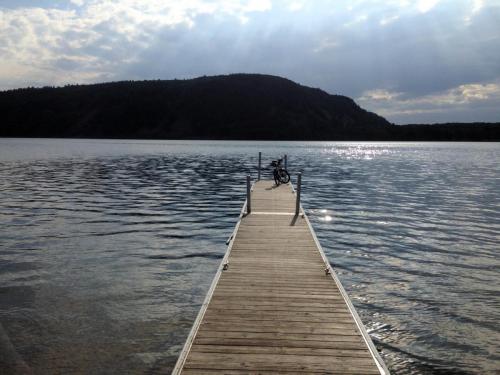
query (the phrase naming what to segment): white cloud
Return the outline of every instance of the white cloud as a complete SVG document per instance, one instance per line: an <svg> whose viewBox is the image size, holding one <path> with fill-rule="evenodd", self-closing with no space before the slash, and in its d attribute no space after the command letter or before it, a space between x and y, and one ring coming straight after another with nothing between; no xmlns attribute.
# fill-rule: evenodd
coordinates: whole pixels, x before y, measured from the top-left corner
<svg viewBox="0 0 500 375"><path fill-rule="evenodd" d="M358 15L349 21L344 23L343 25L346 27L352 27L357 25L358 24L366 22L368 19L369 18L367 14L361 14L359 15Z"/></svg>
<svg viewBox="0 0 500 375"><path fill-rule="evenodd" d="M85 4L85 0L70 0L71 3L77 6L83 6Z"/></svg>
<svg viewBox="0 0 500 375"><path fill-rule="evenodd" d="M0 50L0 82L7 86L11 86L16 80L32 84L38 84L42 82L46 84L60 84L68 82L78 82L105 76L106 75L105 62L90 54L83 52L85 48L93 44L99 37L98 33L92 29L92 24L87 20L78 18L74 10L65 10L34 8L22 8L15 10L2 12L0 19L0 45L4 45ZM77 66L78 70L59 68L57 62L71 66ZM18 66L13 73L11 66L13 65Z"/></svg>
<svg viewBox="0 0 500 375"><path fill-rule="evenodd" d="M379 89L369 90L363 93L357 100L360 104L393 121L399 119L404 122L404 118L426 114L452 113L455 111L461 111L479 105L484 105L491 108L497 107L500 102L500 82L492 82L490 83L475 83L460 85L454 88L438 93L416 97L411 97L407 94L392 91L384 89Z"/></svg>
<svg viewBox="0 0 500 375"><path fill-rule="evenodd" d="M472 3L472 9L471 9L473 14L478 13L484 6L484 0L473 0Z"/></svg>
<svg viewBox="0 0 500 375"><path fill-rule="evenodd" d="M449 103L464 103L474 101L487 100L493 98L500 98L500 85L497 83L489 83L487 84L471 84L461 85L454 89L448 91L442 98L447 99Z"/></svg>
<svg viewBox="0 0 500 375"><path fill-rule="evenodd" d="M244 12L263 12L271 10L272 6L272 4L271 0L251 0L244 4L243 9Z"/></svg>
<svg viewBox="0 0 500 375"><path fill-rule="evenodd" d="M417 9L422 13L426 13L428 12L436 6L439 2L439 0L419 0L417 4Z"/></svg>
<svg viewBox="0 0 500 375"><path fill-rule="evenodd" d="M219 1L185 0L181 1L173 0L70 0L77 8L68 8L62 9L34 7L0 8L0 86L11 87L16 80L25 84L35 84L44 81L48 84L62 84L68 82L87 82L112 76L118 66L135 61L135 56L142 50L149 47L156 37L159 31L166 27L173 28L179 27L190 28L196 27L196 20L198 16L225 17L247 22L252 13L269 11L272 7L271 0L225 0ZM12 68L13 65L18 66L14 75Z"/></svg>
<svg viewBox="0 0 500 375"><path fill-rule="evenodd" d="M328 51L335 48L339 47L341 45L339 41L333 38L329 37L328 37L321 40L317 47L312 50L316 53L318 53Z"/></svg>
<svg viewBox="0 0 500 375"><path fill-rule="evenodd" d="M391 15L393 16L388 16L381 19L379 23L381 26L385 26L393 22L397 21L400 17L399 15Z"/></svg>
<svg viewBox="0 0 500 375"><path fill-rule="evenodd" d="M299 11L304 7L304 3L297 1L293 1L288 4L288 9L293 12Z"/></svg>
<svg viewBox="0 0 500 375"><path fill-rule="evenodd" d="M364 101L390 101L395 99L401 96L402 94L403 93L396 92L392 92L388 90L384 89L375 89L373 90L369 90L364 92L363 95L357 100Z"/></svg>
<svg viewBox="0 0 500 375"><path fill-rule="evenodd" d="M479 83L474 83L472 84L465 84L445 91L445 92L429 95L414 99L408 99L402 101L413 105L426 104L436 106L448 105L467 104L473 102L489 100L494 98L496 99L500 99L500 84L496 83L489 83L485 84Z"/></svg>
<svg viewBox="0 0 500 375"><path fill-rule="evenodd" d="M472 21L472 20L483 8L485 4L484 5L484 0L471 0L470 3L470 12L466 15L464 19L466 25L470 25Z"/></svg>

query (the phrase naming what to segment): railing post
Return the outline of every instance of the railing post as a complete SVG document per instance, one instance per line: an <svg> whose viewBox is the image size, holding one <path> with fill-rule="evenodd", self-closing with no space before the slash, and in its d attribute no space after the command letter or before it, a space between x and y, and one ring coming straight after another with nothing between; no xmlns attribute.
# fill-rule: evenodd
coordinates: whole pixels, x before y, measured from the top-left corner
<svg viewBox="0 0 500 375"><path fill-rule="evenodd" d="M250 214L251 210L251 196L250 179L250 175L247 175L246 181L247 183L247 214Z"/></svg>
<svg viewBox="0 0 500 375"><path fill-rule="evenodd" d="M285 154L284 157L284 168L287 169L287 154Z"/></svg>
<svg viewBox="0 0 500 375"><path fill-rule="evenodd" d="M300 204L301 186L301 173L298 173L297 183L296 196L296 204L295 215L297 215L298 217L300 210Z"/></svg>
<svg viewBox="0 0 500 375"><path fill-rule="evenodd" d="M260 181L261 177L261 154L263 153L259 152L258 163L258 181Z"/></svg>

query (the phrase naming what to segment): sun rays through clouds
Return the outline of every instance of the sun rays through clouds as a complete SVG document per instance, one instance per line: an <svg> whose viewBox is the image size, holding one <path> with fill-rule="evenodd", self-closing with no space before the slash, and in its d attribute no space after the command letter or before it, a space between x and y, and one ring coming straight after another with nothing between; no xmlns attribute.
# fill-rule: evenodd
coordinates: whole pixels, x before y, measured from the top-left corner
<svg viewBox="0 0 500 375"><path fill-rule="evenodd" d="M132 79L169 79L238 72L257 72L283 76L307 85L357 98L368 109L380 112L393 122L438 121L450 114L450 120L464 115L486 121L498 120L500 113L491 106L497 95L490 92L500 81L500 0L440 0L336 1L320 0L313 2L294 0L223 0L219 1L197 0L176 1L162 0L81 0L61 1L5 0L0 6L0 89L30 86L58 85ZM440 102L440 107L428 107L434 98L451 96L455 100ZM483 93L466 102L458 99L471 90Z"/></svg>

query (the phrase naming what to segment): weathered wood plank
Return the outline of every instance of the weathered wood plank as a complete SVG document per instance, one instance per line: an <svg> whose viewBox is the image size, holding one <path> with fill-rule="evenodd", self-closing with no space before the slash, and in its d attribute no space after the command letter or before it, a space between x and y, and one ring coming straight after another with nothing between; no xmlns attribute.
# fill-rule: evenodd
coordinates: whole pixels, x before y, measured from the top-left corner
<svg viewBox="0 0 500 375"><path fill-rule="evenodd" d="M253 311L246 309L234 309L230 310L211 308L205 315L206 318L213 316L222 318L228 321L231 319L241 319L243 318L257 321L262 320L283 321L292 322L290 321L315 322L319 321L330 322L339 322L345 319L352 323L352 317L348 309L343 309L333 310L326 312L318 312L310 311L306 312L285 310L281 311L277 310L257 311Z"/></svg>
<svg viewBox="0 0 500 375"><path fill-rule="evenodd" d="M294 371L299 370L309 372L313 372L332 373L332 371L343 374L357 374L361 373L372 374L379 374L378 369L373 366L373 359L369 359L359 358L346 362L345 358L339 357L309 356L250 354L242 354L236 355L216 353L209 353L191 352L186 362L185 367L195 369L241 369L275 371Z"/></svg>
<svg viewBox="0 0 500 375"><path fill-rule="evenodd" d="M346 329L357 330L355 325L350 322L343 323L335 322L325 322L321 321L315 322L304 322L262 321L258 328L297 329L308 329L307 333L311 333L310 330L317 329L325 330L328 329ZM210 318L205 318L200 327L204 327L205 326L210 328L219 326L245 328L255 328L255 321L251 321L242 319L236 320L218 319L215 317Z"/></svg>
<svg viewBox="0 0 500 375"><path fill-rule="evenodd" d="M358 350L367 352L365 343L362 341L332 341L292 339L273 338L271 339L267 338L227 337L198 337L195 344L212 345L246 346L269 347L269 346L293 348L300 348L304 347L311 348L317 348L343 350Z"/></svg>
<svg viewBox="0 0 500 375"><path fill-rule="evenodd" d="M231 324L221 321L214 322L216 323L208 322L202 323L199 329L208 332L243 332L256 333L297 334L320 335L331 335L331 334L347 336L352 335L358 336L360 334L355 327L347 324L343 327L333 325L322 327L307 326L306 324L299 326L295 326L290 324L286 325L275 325L255 324L255 322L247 323Z"/></svg>
<svg viewBox="0 0 500 375"><path fill-rule="evenodd" d="M300 300L312 301L319 300L324 301L335 300L344 301L341 297L335 295L321 294L309 293L311 294L303 294L303 289L297 289L296 293L290 292L279 292L275 290L257 290L253 292L246 290L240 290L228 288L227 289L221 288L214 296L213 298L219 297L240 298L251 300L259 299L268 300L284 300L284 302L291 300L297 301Z"/></svg>
<svg viewBox="0 0 500 375"><path fill-rule="evenodd" d="M339 342L362 342L362 338L358 335L350 334L343 335L335 334L326 335L322 334L290 333L292 332L279 333L261 332L228 331L209 331L200 329L197 334L197 337L202 338L210 337L223 338L235 338L258 339L274 340L279 339L285 340L316 341L326 342L330 341Z"/></svg>
<svg viewBox="0 0 500 375"><path fill-rule="evenodd" d="M192 347L191 351L210 353L236 353L259 354L270 354L293 355L308 355L336 357L363 358L372 358L364 349L351 349L325 348L295 347L269 346L217 345L196 344Z"/></svg>
<svg viewBox="0 0 500 375"><path fill-rule="evenodd" d="M268 371L264 370L239 370L217 369L192 369L186 368L183 372L183 374L192 375L206 375L219 374L223 373L225 375L264 375L268 374L279 375L303 375L307 373L303 371L280 371L272 370ZM357 375L371 375L366 373L361 372ZM339 372L327 372L330 374L339 374Z"/></svg>
<svg viewBox="0 0 500 375"><path fill-rule="evenodd" d="M307 372L301 372L293 371L295 372L274 371L276 370L269 371L257 370L259 371L245 370L236 370L218 369L212 370L214 369L188 369L186 368L183 372L183 374L194 375L192 374L200 375L204 375L219 374L223 373L225 375L239 375L243 374L248 375L264 375L268 374L287 375L302 375ZM366 374L361 373L358 375L370 375Z"/></svg>

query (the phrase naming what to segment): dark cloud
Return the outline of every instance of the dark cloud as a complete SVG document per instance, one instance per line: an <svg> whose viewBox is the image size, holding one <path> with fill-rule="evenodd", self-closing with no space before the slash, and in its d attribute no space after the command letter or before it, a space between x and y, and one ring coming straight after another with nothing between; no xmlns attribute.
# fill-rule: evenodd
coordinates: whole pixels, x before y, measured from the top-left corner
<svg viewBox="0 0 500 375"><path fill-rule="evenodd" d="M418 96L453 88L461 84L476 82L484 82L498 78L500 63L499 34L493 34L492 30L499 29L498 24L493 25L499 13L497 8L484 10L475 17L470 26L465 23L466 12L450 5L423 15L405 15L386 26L379 25L383 15L373 14L359 26L344 27L340 16L321 19L314 30L305 30L296 26L291 19L269 21L269 17L256 17L243 26L236 19L231 22L217 22L210 18L198 18L194 20L196 26L190 30L185 27L174 29L166 28L160 32L152 45L141 53L140 60L130 68L137 74L149 72L161 76L176 74L183 76L201 75L214 72L241 71L259 71L284 75L305 83L323 87L329 91L345 93L357 97L367 90L384 87ZM322 42L331 38L334 44L321 49Z"/></svg>

